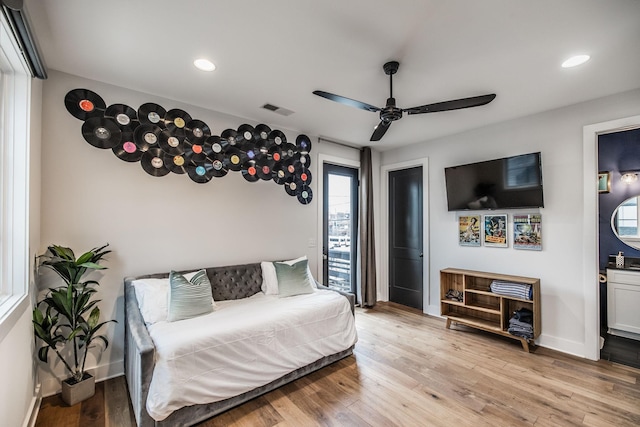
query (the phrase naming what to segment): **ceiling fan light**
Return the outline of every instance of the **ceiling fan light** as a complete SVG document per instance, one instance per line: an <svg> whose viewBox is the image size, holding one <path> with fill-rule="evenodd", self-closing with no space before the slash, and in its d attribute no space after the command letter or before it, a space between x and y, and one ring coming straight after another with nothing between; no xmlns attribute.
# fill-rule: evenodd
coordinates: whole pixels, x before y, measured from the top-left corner
<svg viewBox="0 0 640 427"><path fill-rule="evenodd" d="M564 68L569 68L577 66L582 64L586 62L590 59L590 56L585 54L581 54L583 55L579 55L573 56L564 61L561 66Z"/></svg>
<svg viewBox="0 0 640 427"><path fill-rule="evenodd" d="M199 69L203 71L212 71L216 69L215 65L210 61L204 58L201 58L194 60L194 66Z"/></svg>

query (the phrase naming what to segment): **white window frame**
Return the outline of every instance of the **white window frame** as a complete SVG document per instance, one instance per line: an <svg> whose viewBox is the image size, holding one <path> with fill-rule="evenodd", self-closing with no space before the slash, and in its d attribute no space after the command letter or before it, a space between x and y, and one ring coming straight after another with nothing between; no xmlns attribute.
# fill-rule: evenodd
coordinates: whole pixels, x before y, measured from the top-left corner
<svg viewBox="0 0 640 427"><path fill-rule="evenodd" d="M0 79L1 88L0 97L0 279L0 343L11 330L28 307L29 272L29 188L31 75L4 15L0 14L0 71L2 75Z"/></svg>

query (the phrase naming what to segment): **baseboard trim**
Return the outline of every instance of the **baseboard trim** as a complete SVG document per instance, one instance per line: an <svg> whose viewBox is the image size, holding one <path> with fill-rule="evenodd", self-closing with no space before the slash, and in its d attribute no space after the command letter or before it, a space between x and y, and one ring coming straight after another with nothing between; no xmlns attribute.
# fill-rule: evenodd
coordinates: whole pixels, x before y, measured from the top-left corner
<svg viewBox="0 0 640 427"><path fill-rule="evenodd" d="M114 362L103 364L93 368L87 369L86 371L92 374L95 378L96 382L98 382L124 375L124 360L119 360ZM44 374L41 371L41 378L45 377L41 383L41 391L42 397L46 397L55 395L61 392L61 381L67 378L69 375L59 376L55 376L48 373Z"/></svg>
<svg viewBox="0 0 640 427"><path fill-rule="evenodd" d="M25 419L22 425L24 427L35 427L38 415L42 400L41 390L41 386L39 383L35 388L33 397L30 404L29 410Z"/></svg>

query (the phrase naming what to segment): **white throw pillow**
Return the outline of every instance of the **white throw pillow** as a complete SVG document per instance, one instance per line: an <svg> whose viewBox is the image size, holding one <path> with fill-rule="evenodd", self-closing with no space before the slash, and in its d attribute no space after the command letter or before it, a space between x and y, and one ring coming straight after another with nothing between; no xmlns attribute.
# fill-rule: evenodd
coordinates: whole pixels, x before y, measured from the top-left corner
<svg viewBox="0 0 640 427"><path fill-rule="evenodd" d="M262 276L263 280L261 290L267 295L278 295L278 284L276 272L273 262L261 262ZM307 266L307 274L309 281L314 289L317 288L316 283L308 265ZM281 262L291 265L303 260L307 260L307 255L291 260Z"/></svg>

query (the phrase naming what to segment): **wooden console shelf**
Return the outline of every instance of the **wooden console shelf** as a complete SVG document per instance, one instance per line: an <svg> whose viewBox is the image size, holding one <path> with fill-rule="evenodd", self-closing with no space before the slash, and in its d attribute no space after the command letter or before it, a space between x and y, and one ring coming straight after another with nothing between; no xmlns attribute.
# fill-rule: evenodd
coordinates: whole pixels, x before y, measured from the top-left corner
<svg viewBox="0 0 640 427"><path fill-rule="evenodd" d="M449 330L452 323L464 325L508 337L520 341L524 350L529 352L529 346L540 334L541 327L540 304L540 279L533 278L450 268L440 270L440 285L441 315L447 318L446 326ZM533 312L533 339L528 339L511 334L507 331L509 326L509 320L514 312L522 308L527 308ZM495 280L531 285L533 298L530 300L501 295L490 291L491 282ZM463 301L447 299L446 295L450 289L462 293Z"/></svg>

